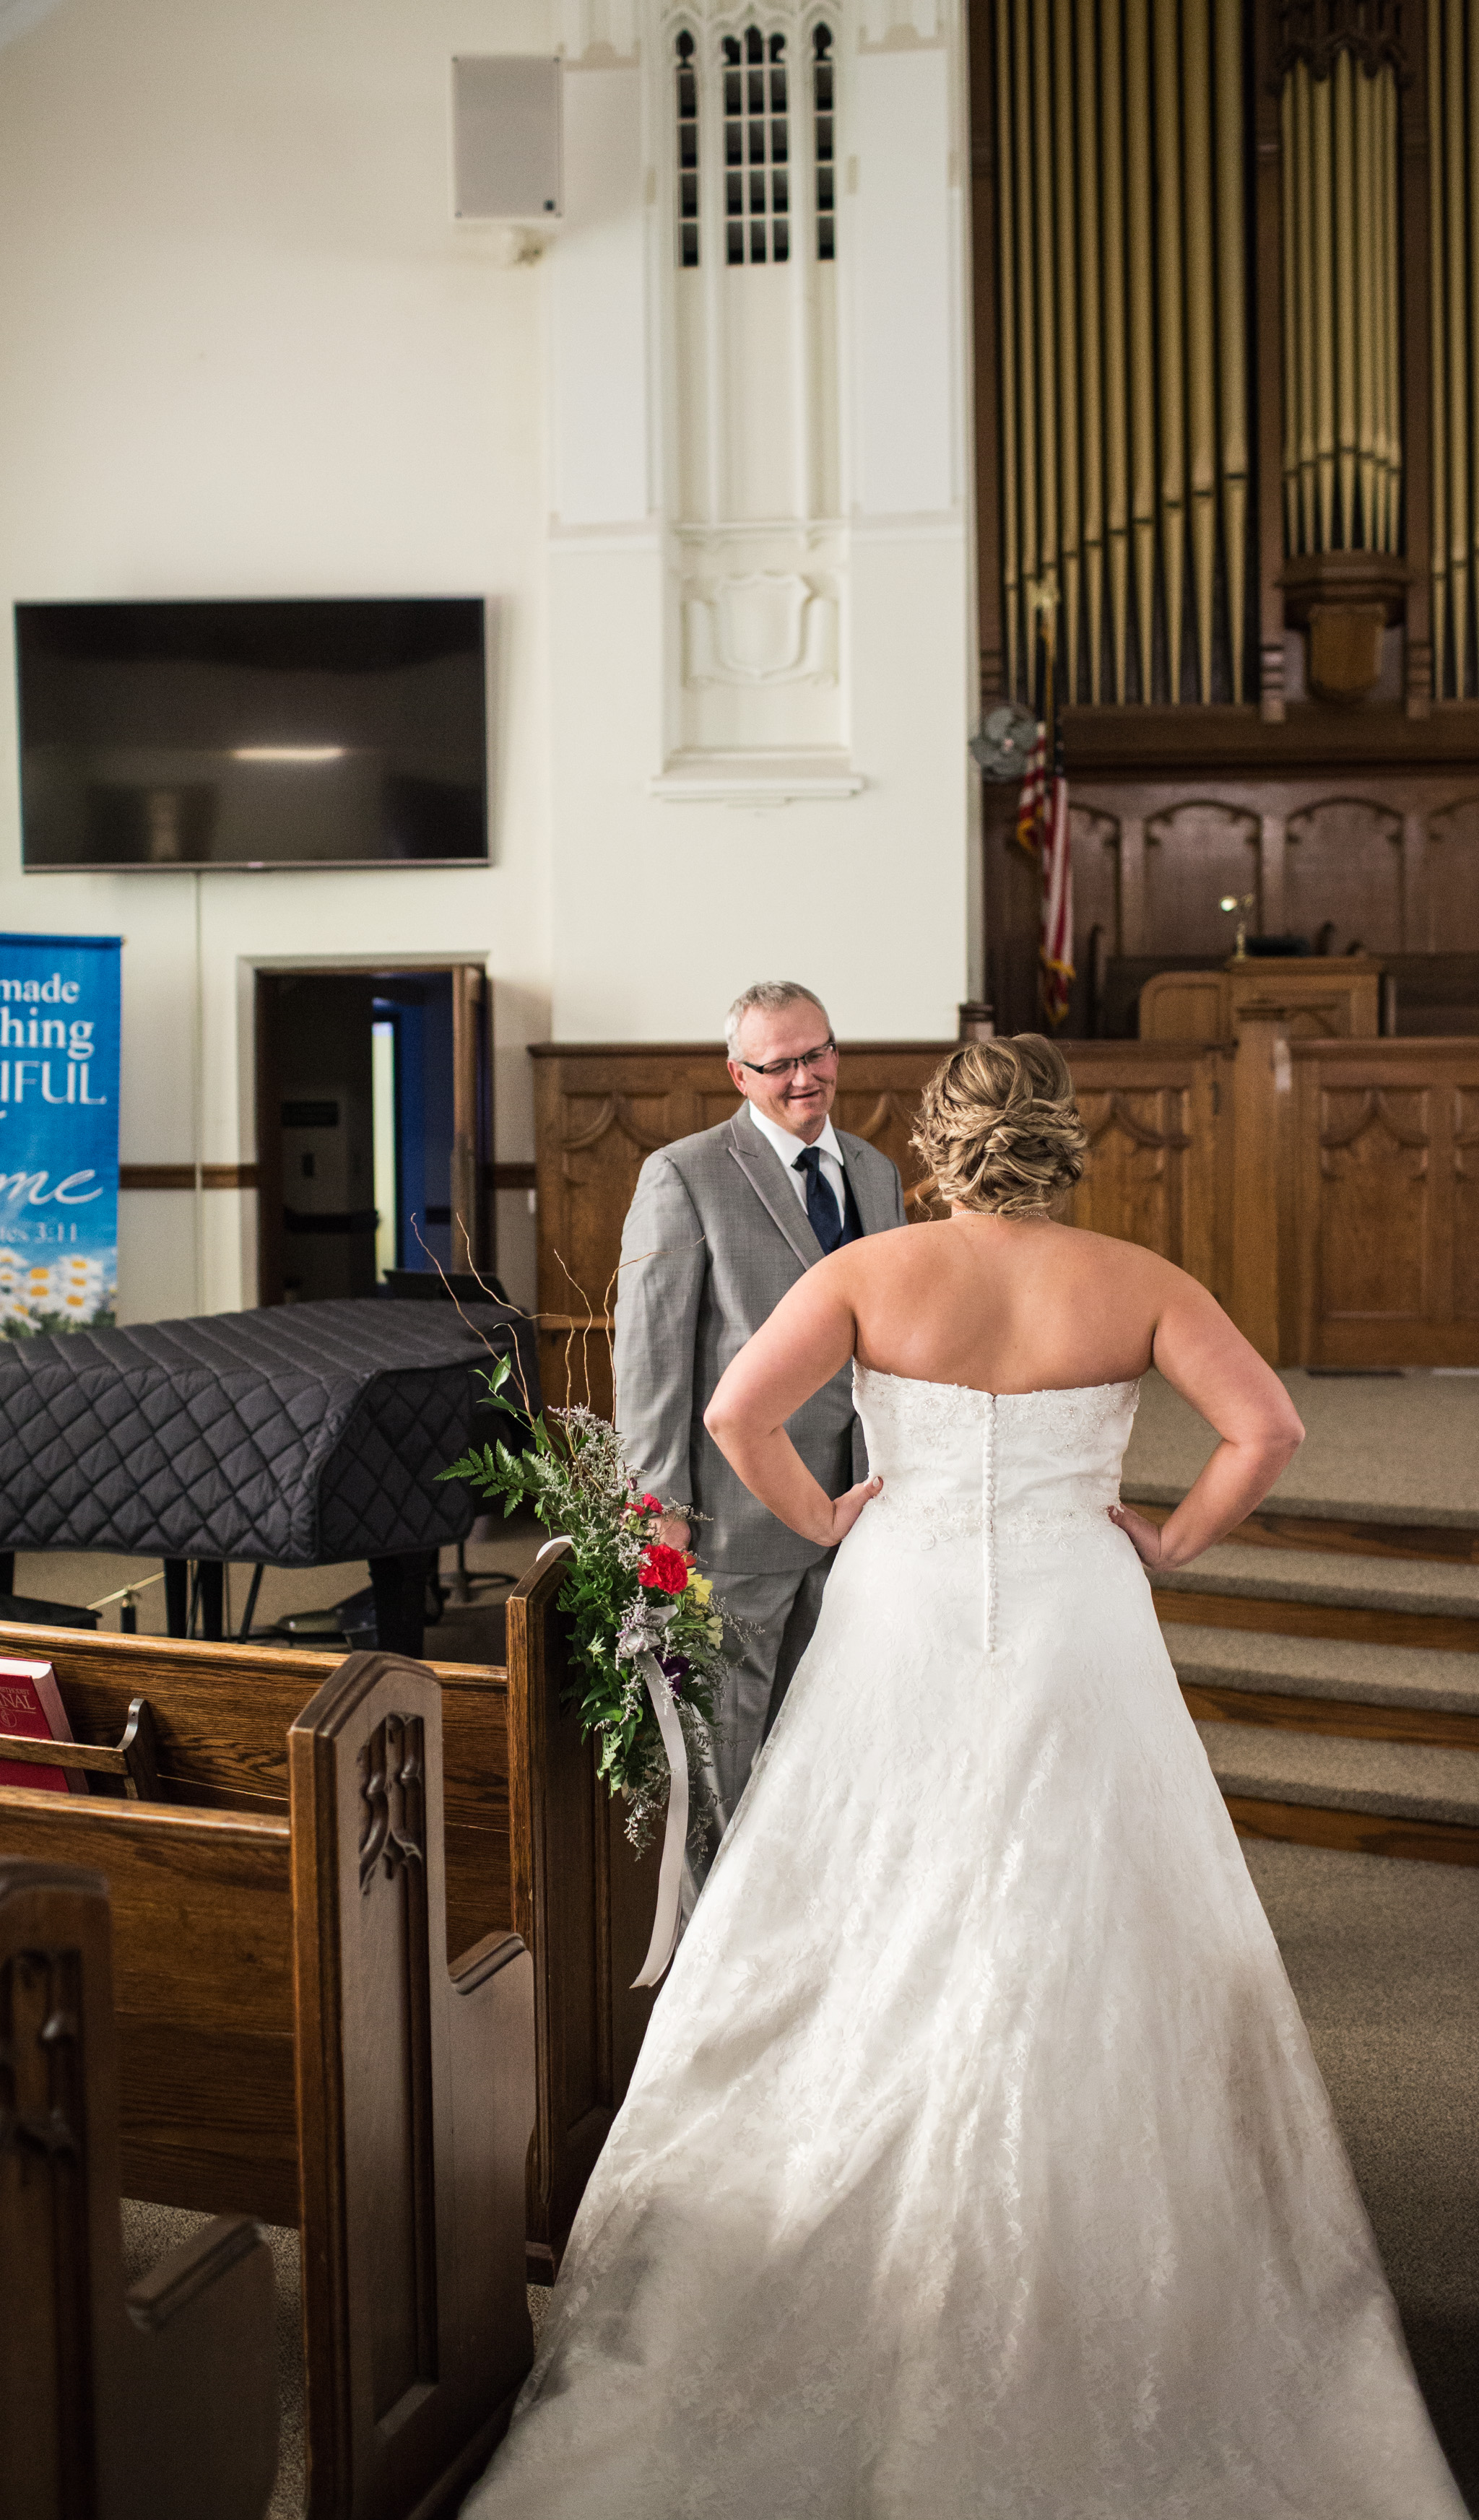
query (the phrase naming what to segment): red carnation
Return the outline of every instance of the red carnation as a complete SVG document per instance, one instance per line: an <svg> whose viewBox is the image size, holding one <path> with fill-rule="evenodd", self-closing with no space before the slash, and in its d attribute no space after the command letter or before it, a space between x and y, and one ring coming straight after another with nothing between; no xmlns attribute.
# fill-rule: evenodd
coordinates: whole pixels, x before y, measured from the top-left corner
<svg viewBox="0 0 1479 2520"><path fill-rule="evenodd" d="M653 1543L644 1551L639 1566L639 1582L645 1588L677 1596L687 1589L689 1581L689 1568L684 1556L679 1551L661 1543Z"/></svg>
<svg viewBox="0 0 1479 2520"><path fill-rule="evenodd" d="M641 1502L641 1509L647 1513L661 1515L664 1510L661 1501L650 1493L643 1495Z"/></svg>

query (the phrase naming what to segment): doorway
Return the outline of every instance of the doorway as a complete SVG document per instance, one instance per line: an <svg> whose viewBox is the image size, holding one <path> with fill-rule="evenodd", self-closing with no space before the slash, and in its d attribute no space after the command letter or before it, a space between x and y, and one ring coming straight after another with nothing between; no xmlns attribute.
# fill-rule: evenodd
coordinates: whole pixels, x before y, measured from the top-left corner
<svg viewBox="0 0 1479 2520"><path fill-rule="evenodd" d="M456 964L405 969L333 966L256 971L255 1033L259 1181L258 1302L264 1305L375 1294L394 1282L393 1273L469 1267L490 1274L496 1261L492 1243L490 1031L485 973L476 966Z"/></svg>

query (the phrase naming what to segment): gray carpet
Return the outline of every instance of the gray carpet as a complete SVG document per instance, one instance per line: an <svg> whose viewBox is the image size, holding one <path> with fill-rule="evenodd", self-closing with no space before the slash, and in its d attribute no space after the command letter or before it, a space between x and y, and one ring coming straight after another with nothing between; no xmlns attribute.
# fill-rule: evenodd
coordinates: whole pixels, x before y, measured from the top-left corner
<svg viewBox="0 0 1479 2520"><path fill-rule="evenodd" d="M1245 1840L1245 1853L1306 2018L1403 2318L1412 2356L1433 2418L1471 2509L1479 2513L1479 2152L1472 2138L1479 2073L1479 1870ZM283 2408L282 2460L268 2520L299 2520L304 2490L296 2233L270 2230L279 2285L278 2357ZM131 2203L124 2208L125 2263L131 2280L206 2218ZM538 2326L549 2297L534 2290L529 2303Z"/></svg>
<svg viewBox="0 0 1479 2520"><path fill-rule="evenodd" d="M1479 2511L1479 2152L1473 2139L1479 2079L1479 1870L1244 1840L1244 1851L1306 2019L1401 2312L1414 2363L1441 2439L1471 2509Z"/></svg>
<svg viewBox="0 0 1479 2520"><path fill-rule="evenodd" d="M305 2487L304 2415L299 2296L300 2290L299 2237L296 2230L263 2226L263 2234L272 2250L276 2282L276 2353L280 2420L278 2473L265 2520L301 2520ZM200 2213L126 2200L121 2211L125 2284L136 2281L172 2249L213 2218Z"/></svg>
<svg viewBox="0 0 1479 2520"><path fill-rule="evenodd" d="M1287 1368L1280 1374L1304 1421L1307 1439L1271 1492L1270 1506L1290 1513L1400 1523L1479 1524L1479 1382L1465 1374L1417 1372L1392 1375L1324 1376ZM1124 1470L1123 1493L1143 1503L1174 1504L1191 1483L1216 1444L1213 1430L1154 1371L1145 1376Z"/></svg>

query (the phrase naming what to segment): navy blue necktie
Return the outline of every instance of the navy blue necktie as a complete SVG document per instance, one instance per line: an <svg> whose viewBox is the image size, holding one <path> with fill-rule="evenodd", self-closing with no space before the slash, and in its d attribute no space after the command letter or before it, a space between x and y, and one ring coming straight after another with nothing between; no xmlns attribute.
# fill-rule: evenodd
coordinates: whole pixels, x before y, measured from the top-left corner
<svg viewBox="0 0 1479 2520"><path fill-rule="evenodd" d="M795 1160L792 1168L806 1171L806 1206L808 1218L824 1255L831 1253L844 1239L844 1223L834 1192L821 1172L821 1152L817 1147L807 1147Z"/></svg>

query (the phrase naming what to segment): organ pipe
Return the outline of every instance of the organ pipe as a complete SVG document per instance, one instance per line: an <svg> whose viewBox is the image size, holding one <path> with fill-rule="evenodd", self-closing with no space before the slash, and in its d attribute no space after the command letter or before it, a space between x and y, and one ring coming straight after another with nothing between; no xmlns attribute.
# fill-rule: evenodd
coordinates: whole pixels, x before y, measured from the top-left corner
<svg viewBox="0 0 1479 2520"><path fill-rule="evenodd" d="M1003 427L1003 584L1013 692L1032 699L1031 585L1051 577L1059 591L1062 689L1073 700L1182 699L1184 675L1198 699L1244 698L1249 456L1241 13L1206 0L998 0L997 28Z"/></svg>
<svg viewBox="0 0 1479 2520"><path fill-rule="evenodd" d="M1467 680L1468 543L1468 381L1465 348L1466 309L1464 233L1465 166L1464 162L1463 13L1454 0L1447 0L1446 24L1444 166L1447 221L1448 434L1449 456L1448 509L1449 515L1450 595L1456 691L1463 693Z"/></svg>
<svg viewBox="0 0 1479 2520"><path fill-rule="evenodd" d="M1082 535L1085 602L1088 635L1089 699L1099 702L1102 684L1103 522L1103 439L1100 236L1102 210L1098 157L1095 0L1076 0L1077 112L1080 140L1079 248L1083 316L1081 393L1084 461ZM1078 656L1070 608L1070 654Z"/></svg>
<svg viewBox="0 0 1479 2520"><path fill-rule="evenodd" d="M1134 388L1131 424L1134 553L1140 696L1144 698L1152 695L1156 525L1155 452L1155 385L1150 157L1148 143L1149 104L1148 0L1126 0L1126 133L1122 142L1128 158L1130 211L1130 366Z"/></svg>
<svg viewBox="0 0 1479 2520"><path fill-rule="evenodd" d="M1283 483L1286 549L1291 556L1348 550L1394 553L1401 530L1398 139L1397 77L1389 59L1370 63L1343 44L1321 66L1298 58L1284 75L1280 100L1283 223Z"/></svg>
<svg viewBox="0 0 1479 2520"><path fill-rule="evenodd" d="M1249 456L1242 168L1240 12L1223 6L1215 10L1216 35L1215 75L1218 289L1221 458L1232 695L1238 698L1244 692ZM1204 680L1203 698L1210 697L1211 681Z"/></svg>
<svg viewBox="0 0 1479 2520"><path fill-rule="evenodd" d="M1186 226L1188 338L1188 402L1190 509L1198 697L1211 698L1218 460L1215 381L1216 300L1213 274L1213 188L1194 179L1187 185ZM1183 44L1184 113L1188 166L1211 163L1211 77L1207 15L1194 2L1184 10Z"/></svg>
<svg viewBox="0 0 1479 2520"><path fill-rule="evenodd" d="M1004 595L1008 686L1014 693L1018 687L1018 623L1022 542L1019 501L1017 413L1018 386L1016 353L1018 333L1014 227L1017 203L1013 184L1005 181L1000 188L999 218L1000 274L1000 358L1002 420ZM998 164L1005 169L1010 166L1012 88L1010 35L1007 10L997 11L997 129Z"/></svg>
<svg viewBox="0 0 1479 2520"><path fill-rule="evenodd" d="M1129 420L1126 380L1125 212L1124 159L1120 142L1122 127L1121 16L1119 0L1103 0L1100 76L1101 150L1103 220L1102 311L1105 508L1111 634L1108 698L1123 699L1129 675L1127 651L1129 538ZM1085 0L1092 15L1093 0Z"/></svg>
<svg viewBox="0 0 1479 2520"><path fill-rule="evenodd" d="M1429 0L1428 21L1430 187L1431 457L1431 573L1434 690L1438 697L1472 698L1479 690L1479 29L1471 0Z"/></svg>
<svg viewBox="0 0 1479 2520"><path fill-rule="evenodd" d="M1060 513L1059 581L1063 603L1065 652L1071 684L1078 667L1081 584L1081 527L1080 468L1082 441L1078 349L1079 307L1076 223L1071 180L1055 202L1057 312L1061 420L1057 433L1060 470ZM1073 72L1073 0L1053 0L1053 166L1072 166L1075 145L1075 94Z"/></svg>

